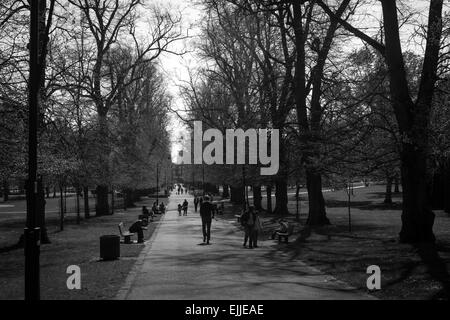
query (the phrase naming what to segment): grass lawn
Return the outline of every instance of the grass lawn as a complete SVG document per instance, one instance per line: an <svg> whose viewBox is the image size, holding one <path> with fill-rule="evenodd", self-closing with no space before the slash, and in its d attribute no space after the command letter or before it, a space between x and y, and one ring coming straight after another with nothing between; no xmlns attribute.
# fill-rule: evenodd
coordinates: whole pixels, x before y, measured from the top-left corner
<svg viewBox="0 0 450 320"><path fill-rule="evenodd" d="M95 217L82 221L80 225L76 224L73 218L66 220L64 231L58 232L55 221L48 221L48 227L51 244L41 246L40 264L41 268L41 299L110 299L114 298L145 244L121 244L120 252L121 256L119 260L111 261L100 261L99 236L110 234L118 234L118 223L122 221L127 229L136 220L141 211L140 205L150 205L151 199L145 202L137 203L137 208L131 208L126 211L120 210L111 216ZM0 224L0 294L0 299L24 299L24 254L22 248L14 248L13 244L18 240L23 228L23 222L19 221ZM66 284L67 277L66 270L69 265L78 265L81 269L81 290L68 290ZM160 216L157 217L144 233L146 240L152 235Z"/></svg>
<svg viewBox="0 0 450 320"><path fill-rule="evenodd" d="M289 206L290 214L287 219L296 225L294 236L288 245L273 243L280 250L284 250L295 259L299 259L316 268L363 291L368 292L381 299L448 299L450 278L447 270L450 265L450 216L442 211L435 211L436 216L434 230L437 240L437 247L416 247L398 242L398 236L401 226L401 194L393 194L394 205L384 205L384 186L375 185L367 188L355 189L351 201L352 232L349 232L347 195L345 190L324 193L327 207L327 213L332 225L316 229L304 240L307 231L304 227L307 217L307 196L302 194L300 210L300 223L295 221L296 205L294 196L289 196ZM371 265L378 265L381 270L381 290L369 292L366 287L367 269ZM263 238L268 239L272 230L277 226L275 215L261 214L265 226ZM228 205L226 216L233 220L235 215L241 207ZM263 208L267 200L263 197ZM302 239L295 240L300 234ZM273 196L273 208L276 200Z"/></svg>

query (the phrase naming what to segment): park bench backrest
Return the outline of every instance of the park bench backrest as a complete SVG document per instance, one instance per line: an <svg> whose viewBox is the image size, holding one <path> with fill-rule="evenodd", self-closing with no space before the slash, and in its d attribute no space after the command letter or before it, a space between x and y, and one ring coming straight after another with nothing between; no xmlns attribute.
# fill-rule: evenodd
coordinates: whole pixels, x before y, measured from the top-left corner
<svg viewBox="0 0 450 320"><path fill-rule="evenodd" d="M124 225L123 222L120 222L118 225L119 231L121 236L123 236L123 234L122 229Z"/></svg>

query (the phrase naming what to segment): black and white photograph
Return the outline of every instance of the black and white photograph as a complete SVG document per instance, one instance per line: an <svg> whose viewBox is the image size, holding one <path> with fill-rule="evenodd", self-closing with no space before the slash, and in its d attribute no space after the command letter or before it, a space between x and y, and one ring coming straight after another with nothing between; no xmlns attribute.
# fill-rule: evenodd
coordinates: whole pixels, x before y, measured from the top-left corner
<svg viewBox="0 0 450 320"><path fill-rule="evenodd" d="M0 0L0 300L146 300L150 310L170 312L174 319L267 319L288 317L277 312L275 301L363 301L409 300L448 301L450 292L450 0ZM301 304L285 304L297 312Z"/></svg>

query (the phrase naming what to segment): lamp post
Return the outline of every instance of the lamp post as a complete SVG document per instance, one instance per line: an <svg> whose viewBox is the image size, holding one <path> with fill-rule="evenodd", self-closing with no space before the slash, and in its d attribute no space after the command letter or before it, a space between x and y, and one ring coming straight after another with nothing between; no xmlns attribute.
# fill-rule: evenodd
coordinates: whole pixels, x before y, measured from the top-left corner
<svg viewBox="0 0 450 320"><path fill-rule="evenodd" d="M157 181L156 196L156 202L158 206L159 204L159 163L158 161L156 169L157 171Z"/></svg>
<svg viewBox="0 0 450 320"><path fill-rule="evenodd" d="M38 220L41 208L38 204L38 193L42 187L42 183L37 174L37 135L39 104L39 85L40 81L39 68L39 12L40 0L30 1L30 38L29 43L30 63L29 61L30 69L28 94L29 114L29 130L28 153L27 205L26 228L24 229L25 251L25 300L40 300L40 267L39 263L40 247L40 230Z"/></svg>

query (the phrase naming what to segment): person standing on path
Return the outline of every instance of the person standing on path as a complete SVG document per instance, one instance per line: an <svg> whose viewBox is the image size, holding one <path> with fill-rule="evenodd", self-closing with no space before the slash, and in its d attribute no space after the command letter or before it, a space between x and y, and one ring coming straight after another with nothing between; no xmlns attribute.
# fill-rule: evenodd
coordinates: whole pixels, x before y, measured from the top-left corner
<svg viewBox="0 0 450 320"><path fill-rule="evenodd" d="M187 200L185 199L183 203L183 215L186 216L187 216L188 204Z"/></svg>
<svg viewBox="0 0 450 320"><path fill-rule="evenodd" d="M212 220L213 217L214 219L214 214L213 210L212 205L209 201L209 197L205 196L203 201L200 207L200 214L202 221L203 242L206 242L206 244L210 244L210 232Z"/></svg>
<svg viewBox="0 0 450 320"><path fill-rule="evenodd" d="M252 232L250 235L250 246L254 245L253 246L253 248L257 248L258 247L257 243L258 239L258 235L262 232L262 224L259 217L259 213L258 210L254 209L253 210L253 217L254 223Z"/></svg>
<svg viewBox="0 0 450 320"><path fill-rule="evenodd" d="M253 206L250 206L247 211L245 211L241 217L241 223L244 228L244 242L243 247L246 247L247 240L249 240L249 249L252 249L257 247L257 243L258 229L257 223L259 223L259 218L258 218Z"/></svg>
<svg viewBox="0 0 450 320"><path fill-rule="evenodd" d="M194 202L195 212L197 212L197 210L199 202L199 198L197 196L194 198Z"/></svg>
<svg viewBox="0 0 450 320"><path fill-rule="evenodd" d="M250 212L250 208L243 212L240 218L240 220L241 224L244 229L244 240L243 247L246 248L247 246L247 242L249 239L252 226L253 222L251 221Z"/></svg>

